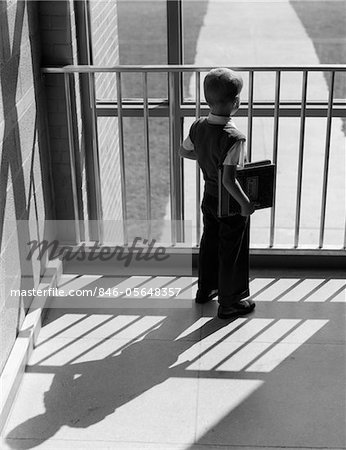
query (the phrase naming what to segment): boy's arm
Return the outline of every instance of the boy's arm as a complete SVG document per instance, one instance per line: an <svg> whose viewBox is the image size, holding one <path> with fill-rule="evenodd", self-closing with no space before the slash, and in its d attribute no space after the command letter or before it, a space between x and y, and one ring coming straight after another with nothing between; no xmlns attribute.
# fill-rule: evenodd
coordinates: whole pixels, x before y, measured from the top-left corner
<svg viewBox="0 0 346 450"><path fill-rule="evenodd" d="M189 136L184 140L184 141L180 147L179 154L180 152L180 156L181 156L188 159L195 160L198 158L194 149L194 145L191 140Z"/></svg>
<svg viewBox="0 0 346 450"><path fill-rule="evenodd" d="M236 178L236 165L224 165L223 176L222 182L227 190L235 199L240 205L241 209L241 215L246 216L251 215L255 210L254 204L250 200L246 194L243 190L240 184Z"/></svg>
<svg viewBox="0 0 346 450"><path fill-rule="evenodd" d="M250 215L255 211L254 205L243 190L236 177L237 164L239 163L239 160L244 158L246 153L244 140L239 140L241 141L236 142L229 151L224 161L223 166L223 179L222 181L227 190L235 199L240 205L241 209L241 215L246 216Z"/></svg>

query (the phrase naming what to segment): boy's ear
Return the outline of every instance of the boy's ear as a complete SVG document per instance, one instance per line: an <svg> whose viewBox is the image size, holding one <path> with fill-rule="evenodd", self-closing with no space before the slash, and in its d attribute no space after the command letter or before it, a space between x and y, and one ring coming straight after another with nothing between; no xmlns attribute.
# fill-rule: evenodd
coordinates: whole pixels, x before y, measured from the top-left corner
<svg viewBox="0 0 346 450"><path fill-rule="evenodd" d="M233 105L234 109L238 109L240 106L240 98L241 97L237 96L234 101Z"/></svg>

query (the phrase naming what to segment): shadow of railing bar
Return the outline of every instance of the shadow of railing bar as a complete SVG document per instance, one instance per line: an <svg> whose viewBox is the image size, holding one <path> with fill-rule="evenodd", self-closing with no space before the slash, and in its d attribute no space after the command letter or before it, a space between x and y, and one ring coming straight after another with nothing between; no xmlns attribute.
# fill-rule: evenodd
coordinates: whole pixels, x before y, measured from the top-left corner
<svg viewBox="0 0 346 450"><path fill-rule="evenodd" d="M250 361L246 364L244 366L239 372L245 371L247 367L253 364L259 359L260 359L262 355L269 351L276 345L282 341L286 337L301 325L301 320L297 320L297 322L277 339L275 342L268 342L268 346L262 350ZM216 365L211 370L216 370L226 362L230 360L233 356L241 352L247 347L253 343L263 334L282 319L278 319L278 320L269 324L264 330L260 331L257 335L252 337L249 341L243 343L243 345L236 349Z"/></svg>
<svg viewBox="0 0 346 450"><path fill-rule="evenodd" d="M108 357L114 356L118 353L135 343L136 341L140 340L145 337L149 333L157 329L163 323L165 319L162 319L144 331L140 333L135 337L129 340L123 345L117 348L115 352L110 353ZM77 360L99 346L103 343L111 339L121 331L120 329L103 339L99 342L70 360L69 360L67 364L70 364ZM127 328L127 327L132 325L136 322L139 322L144 317L140 317L123 328Z"/></svg>
<svg viewBox="0 0 346 450"><path fill-rule="evenodd" d="M55 338L58 337L64 332L72 328L72 327L81 323L86 319L86 316L85 316L68 325L62 328L57 332L53 334L45 339L40 341L40 342L35 345L35 348L37 348L45 344L50 340ZM59 317L63 317L64 313L63 314ZM43 328L45 325L44 323Z"/></svg>
<svg viewBox="0 0 346 450"><path fill-rule="evenodd" d="M50 358L54 356L62 351L67 349L70 346L80 340L88 336L91 332L96 330L112 320L114 320L114 316L110 317L99 324L91 328L87 331L79 336L73 339L73 341L69 342L60 348L49 355L38 361L36 364L40 364ZM109 336L106 338L108 339L115 336L115 335L119 333L141 319L141 317L136 317L135 319L117 330ZM98 345L104 341L101 341L96 345L90 348L87 352ZM84 320L87 319L86 317ZM84 351L82 354L85 353ZM77 356L80 357L81 355Z"/></svg>

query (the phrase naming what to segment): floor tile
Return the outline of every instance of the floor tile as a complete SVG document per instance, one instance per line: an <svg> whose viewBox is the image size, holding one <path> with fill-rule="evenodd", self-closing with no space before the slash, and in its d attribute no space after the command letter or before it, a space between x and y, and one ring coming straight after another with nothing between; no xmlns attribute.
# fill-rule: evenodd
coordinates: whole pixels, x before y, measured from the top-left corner
<svg viewBox="0 0 346 450"><path fill-rule="evenodd" d="M303 344L271 371L265 374L260 372L213 372L213 377L208 372L206 381L202 372L199 382L198 416L197 435L199 436L198 443L230 446L279 447L317 447L324 448L337 447L344 448L346 441L344 424L345 420L346 403L344 394L345 366L345 354L343 345L321 345ZM209 409L217 409L218 404L220 409L217 424ZM218 383L220 378L224 384ZM241 401L237 400L240 395Z"/></svg>
<svg viewBox="0 0 346 450"><path fill-rule="evenodd" d="M166 450L251 450L288 448L331 449L346 448L346 437L343 429L346 413L346 399L343 394L346 376L345 333L345 304L340 297L343 293L343 279L332 280L320 274L306 279L296 272L289 273L278 285L279 278L268 271L265 277L256 275L251 281L252 291L262 297L253 313L230 321L216 318L218 302L214 300L204 305L195 305L192 294L196 291L196 278L178 280L174 277L132 277L128 282L120 277L65 277L65 284L76 289L123 286L182 286L182 295L171 303L161 298L123 298L117 306L98 307L91 300L88 307L80 300L80 308L48 309L39 337L5 429L1 448L69 449ZM271 289L271 295L264 294Z"/></svg>
<svg viewBox="0 0 346 450"><path fill-rule="evenodd" d="M117 356L106 357L101 360L84 362L51 367L43 364L29 367L24 377L19 394L4 432L7 438L21 438L92 439L99 435L106 440L125 441L129 439L140 442L193 442L194 438L197 401L197 377L184 377L184 366L169 368L183 351L192 344L187 341L170 342L164 341L144 341L132 345Z"/></svg>

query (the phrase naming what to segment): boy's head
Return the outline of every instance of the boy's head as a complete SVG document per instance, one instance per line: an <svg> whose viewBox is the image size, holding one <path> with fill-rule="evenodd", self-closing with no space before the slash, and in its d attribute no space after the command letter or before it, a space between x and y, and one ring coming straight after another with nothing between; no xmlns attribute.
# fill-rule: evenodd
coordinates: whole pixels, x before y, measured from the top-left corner
<svg viewBox="0 0 346 450"><path fill-rule="evenodd" d="M239 74L227 68L217 68L211 70L206 76L204 80L204 92L205 98L212 111L226 114L231 113L233 109L237 109L239 105L239 94L243 86L243 80Z"/></svg>

